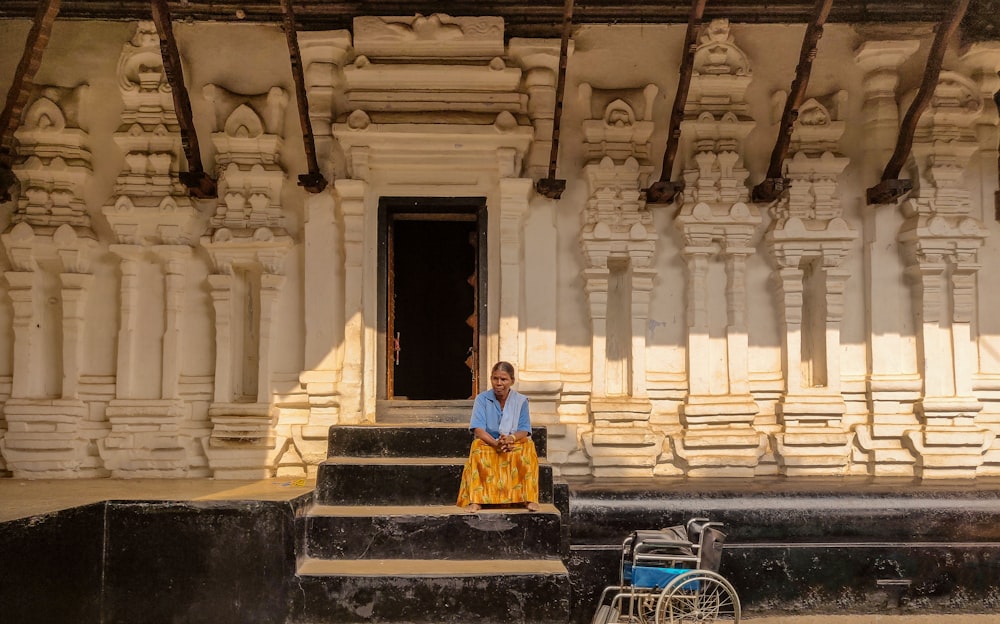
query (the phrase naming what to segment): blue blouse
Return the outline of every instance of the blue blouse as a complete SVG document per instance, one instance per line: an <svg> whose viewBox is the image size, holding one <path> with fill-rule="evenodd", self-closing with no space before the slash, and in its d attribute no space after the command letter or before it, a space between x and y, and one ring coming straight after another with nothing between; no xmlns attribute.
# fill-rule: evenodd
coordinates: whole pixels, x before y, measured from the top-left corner
<svg viewBox="0 0 1000 624"><path fill-rule="evenodd" d="M499 403L493 390L489 389L480 393L475 400L469 430L480 428L485 430L496 439L500 434L499 429L502 412ZM527 397L511 389L506 400L505 409L519 409L515 431L527 431L530 436L531 429L528 402Z"/></svg>

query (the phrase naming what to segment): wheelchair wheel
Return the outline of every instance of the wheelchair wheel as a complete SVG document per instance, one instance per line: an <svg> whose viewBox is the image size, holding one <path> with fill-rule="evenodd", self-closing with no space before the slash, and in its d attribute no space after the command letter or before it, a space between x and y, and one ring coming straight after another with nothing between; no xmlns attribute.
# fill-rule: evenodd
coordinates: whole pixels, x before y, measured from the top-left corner
<svg viewBox="0 0 1000 624"><path fill-rule="evenodd" d="M739 624L741 613L739 599L735 590L725 578L713 572L705 570L693 570L677 576L662 591L656 604L655 624L706 624L710 623Z"/></svg>

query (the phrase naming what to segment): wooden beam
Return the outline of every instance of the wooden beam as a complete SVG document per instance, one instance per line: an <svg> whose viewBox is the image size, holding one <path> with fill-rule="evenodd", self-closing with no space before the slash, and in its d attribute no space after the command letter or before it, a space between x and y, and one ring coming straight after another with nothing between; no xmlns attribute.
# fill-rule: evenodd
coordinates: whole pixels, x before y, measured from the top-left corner
<svg viewBox="0 0 1000 624"><path fill-rule="evenodd" d="M300 186L304 187L309 193L320 193L325 189L328 183L320 171L315 147L315 143L309 111L304 75L293 10L291 0L281 0L283 24L288 46L299 116L307 162L308 173L298 176Z"/></svg>
<svg viewBox="0 0 1000 624"><path fill-rule="evenodd" d="M921 115L929 104L938 83L944 55L950 40L956 31L969 5L969 0L956 0L953 10L937 27L934 40L929 54L922 82L916 95L901 123L895 151L886 166L879 184L866 190L868 205L892 203L912 188L912 181L897 179L910 153L917 124Z"/></svg>
<svg viewBox="0 0 1000 624"><path fill-rule="evenodd" d="M4 107L0 114L0 204L12 200L10 192L17 180L12 170L14 151L14 133L21 122L21 117L30 95L35 74L40 66L43 54L50 37L52 26L60 10L60 0L39 0L32 25L27 35L23 52L12 81Z"/></svg>
<svg viewBox="0 0 1000 624"><path fill-rule="evenodd" d="M772 202L782 195L787 186L787 181L783 175L783 167L790 145L794 124L798 117L799 110L803 102L811 74L812 65L817 53L818 42L822 36L824 27L834 0L817 0L812 21L808 25L803 40L796 72L783 112L776 141L772 151L766 178L752 190L752 199L756 202Z"/></svg>
<svg viewBox="0 0 1000 624"><path fill-rule="evenodd" d="M203 167L197 135L193 121L193 114L189 96L185 83L179 54L172 28L172 21L166 0L152 0L152 12L153 20L160 36L160 45L165 74L170 85L176 114L180 128L182 144L188 164L188 171L179 173L180 179L193 197L200 199L214 198L218 195L215 181L208 176Z"/></svg>
<svg viewBox="0 0 1000 624"><path fill-rule="evenodd" d="M558 150L565 84L565 77L568 60L568 47L573 21L574 0L565 0L563 15L559 62L556 90L548 174L547 178L541 179L536 182L536 191L543 196L553 199L559 199L566 186L566 180L556 178Z"/></svg>
<svg viewBox="0 0 1000 624"><path fill-rule="evenodd" d="M667 140L661 168L660 179L649 187L646 192L647 203L666 204L672 202L677 194L683 191L684 183L671 181L675 159L681 132L680 126L683 119L693 72L694 57L697 49L697 41L707 0L694 0L689 15L684 45L684 54L679 72L676 93L668 124Z"/></svg>

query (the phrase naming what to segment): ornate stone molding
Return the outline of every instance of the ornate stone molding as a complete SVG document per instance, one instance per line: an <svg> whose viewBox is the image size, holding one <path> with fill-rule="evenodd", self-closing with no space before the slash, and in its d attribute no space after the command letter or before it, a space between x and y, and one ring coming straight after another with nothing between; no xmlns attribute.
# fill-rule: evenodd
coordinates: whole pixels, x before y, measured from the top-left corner
<svg viewBox="0 0 1000 624"><path fill-rule="evenodd" d="M777 406L783 429L775 435L776 449L784 474L845 474L850 460L854 434L846 430L842 422L846 407L840 384L840 322L843 315L845 286L850 273L840 267L858 235L843 217L837 190L839 177L849 160L839 155L838 145L846 124L838 117L845 103L843 91L821 101L814 98L803 103L791 143L792 156L785 161L785 176L790 180L789 192L772 206L772 220L765 238L777 268L773 277L783 321L782 347L785 391Z"/></svg>
<svg viewBox="0 0 1000 624"><path fill-rule="evenodd" d="M288 93L277 87L258 95L239 95L214 85L206 85L205 97L214 104L218 130L211 136L217 150L216 165L219 175L219 203L201 244L208 250L216 273L208 277L215 310L216 348L215 398L208 412L214 428L205 449L215 475L240 476L266 476L274 473L281 452L287 445L287 432L279 434L275 428L278 412L272 401L271 329L274 305L284 280L284 262L294 242L285 229L280 199L286 175L279 163L285 109L288 103Z"/></svg>
<svg viewBox="0 0 1000 624"><path fill-rule="evenodd" d="M974 369L975 356L970 327L974 311L978 250L989 233L982 223L970 213L970 196L964 181L965 168L980 146L975 127L985 105L978 84L956 72L943 71L930 103L918 123L912 151L919 179L911 198L901 205L905 219L898 236L904 252L907 274L911 279L923 370L924 392L916 407L922 422L921 429L907 432L910 444L917 455L922 477L974 476L996 434L973 425L973 416L983 408L973 392L971 378L958 372ZM942 453L942 447L950 447L950 453Z"/></svg>
<svg viewBox="0 0 1000 624"><path fill-rule="evenodd" d="M584 277L592 325L591 397L589 407L595 430L583 438L595 476L651 475L662 450L664 436L649 429L649 419L652 407L646 391L646 329L649 317L649 304L655 276L653 261L658 235L642 192L653 169L647 160L653 122L636 115L650 116L656 87L648 84L644 89L607 91L584 88L581 96L590 98L589 108L596 118L584 121L584 136L590 161L584 168L590 192L584 215L581 246L585 261Z"/></svg>

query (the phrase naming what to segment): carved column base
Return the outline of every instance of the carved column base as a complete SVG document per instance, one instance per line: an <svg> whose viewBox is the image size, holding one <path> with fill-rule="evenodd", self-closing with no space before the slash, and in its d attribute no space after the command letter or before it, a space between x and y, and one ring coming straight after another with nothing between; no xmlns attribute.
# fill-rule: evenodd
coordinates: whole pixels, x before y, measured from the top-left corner
<svg viewBox="0 0 1000 624"><path fill-rule="evenodd" d="M593 433L583 436L586 451L591 460L593 475L601 477L626 476L651 476L662 449L664 436L651 430L649 426L651 403L646 399L623 398L593 398L590 403L594 426Z"/></svg>
<svg viewBox="0 0 1000 624"><path fill-rule="evenodd" d="M340 423L340 393L338 388L340 381L339 371L303 371L299 377L300 383L306 391L309 407L307 421L301 426L292 427L292 435L295 445L307 466L314 466L326 458L329 427Z"/></svg>
<svg viewBox="0 0 1000 624"><path fill-rule="evenodd" d="M220 404L216 403L209 408L209 417L213 426L212 433L205 442L205 452L215 477L229 479L252 479L267 478L275 476L278 459L284 449L287 436L279 436L276 430L276 410L268 404L246 403Z"/></svg>
<svg viewBox="0 0 1000 624"><path fill-rule="evenodd" d="M928 426L921 430L908 431L906 437L917 456L917 467L919 476L925 479L936 478L974 478L979 467L984 463L986 455L996 437L994 432L971 426L958 425L948 427Z"/></svg>
<svg viewBox="0 0 1000 624"><path fill-rule="evenodd" d="M662 451L664 436L645 429L623 427L606 427L597 432L583 436L586 451L591 460L592 474L598 477L620 477L651 476Z"/></svg>
<svg viewBox="0 0 1000 624"><path fill-rule="evenodd" d="M896 434L892 431L900 427L883 424L870 426L866 425L858 426L854 429L858 455L854 460L869 464L869 471L873 476L894 477L913 477L915 472L916 459L911 451L903 446L900 437L901 433Z"/></svg>
<svg viewBox="0 0 1000 624"><path fill-rule="evenodd" d="M180 430L185 411L183 402L179 400L155 400L115 399L110 402L105 412L111 426L111 431L99 444L100 453L113 478L178 478L189 477L188 468L192 464Z"/></svg>
<svg viewBox="0 0 1000 624"><path fill-rule="evenodd" d="M768 442L767 435L747 426L713 426L704 428L688 429L674 439L674 447L677 455L687 466L686 475L693 477L753 477L760 459L767 450Z"/></svg>
<svg viewBox="0 0 1000 624"><path fill-rule="evenodd" d="M2 449L9 469L15 478L91 478L107 476L107 472L94 462L88 451L90 443L80 431L80 422L86 418L88 411L86 404L79 400L65 399L9 399L4 406L4 414L7 424L7 432L2 442Z"/></svg>
<svg viewBox="0 0 1000 624"><path fill-rule="evenodd" d="M839 423L846 410L846 406L843 397L839 394L788 394L777 404L777 410L786 424L797 423L819 426L835 426L835 423Z"/></svg>
<svg viewBox="0 0 1000 624"><path fill-rule="evenodd" d="M700 425L715 425L722 419L727 424L751 425L759 409L752 396L748 395L689 395L683 407L684 418L689 426Z"/></svg>
<svg viewBox="0 0 1000 624"><path fill-rule="evenodd" d="M795 427L775 435L776 448L785 476L828 475L842 475L846 473L851 459L854 436L854 432L847 432L835 427Z"/></svg>
<svg viewBox="0 0 1000 624"><path fill-rule="evenodd" d="M574 475L591 475L590 459L581 447L580 434L581 425L571 424L546 424L548 438L547 445L547 459L552 466L555 474L563 476Z"/></svg>

